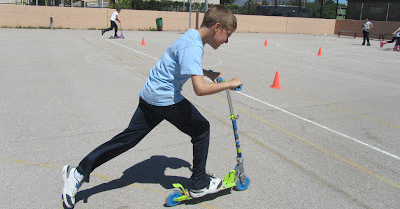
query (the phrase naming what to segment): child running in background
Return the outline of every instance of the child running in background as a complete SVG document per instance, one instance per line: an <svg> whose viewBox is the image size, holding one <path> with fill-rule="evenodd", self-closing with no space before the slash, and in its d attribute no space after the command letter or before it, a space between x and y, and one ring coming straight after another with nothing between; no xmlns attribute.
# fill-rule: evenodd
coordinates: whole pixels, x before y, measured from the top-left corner
<svg viewBox="0 0 400 209"><path fill-rule="evenodd" d="M102 30L102 35L106 32L112 30L113 28L115 29L115 33L114 37L117 38L118 36L117 34L118 28L117 24L114 22L117 21L120 23L122 22L118 19L118 16L121 11L121 9L119 8L117 8L116 11L113 12L111 16L110 21L111 25L110 28L109 28Z"/></svg>
<svg viewBox="0 0 400 209"><path fill-rule="evenodd" d="M209 44L214 49L219 48L222 44L227 43L230 36L237 29L237 22L236 18L229 9L221 5L211 7L206 13L201 26L198 30L190 29L172 44L165 52L150 72L147 80L139 93L139 104L128 126L124 131L98 147L88 154L76 167L65 165L62 172L64 181L63 196L64 205L68 208L73 208L75 203L75 196L83 182L89 182L90 173L99 166L137 145L146 135L162 121L166 120L191 137L193 160L192 174L190 180L191 184L190 195L196 198L220 191L222 184L222 180L211 176L206 173L206 164L209 147L210 133L210 124L201 114L181 93L182 87L187 80L191 79L194 92L197 96L201 96L213 94L229 89L233 90L243 82L236 78L226 82L217 83L217 77L222 77L220 73L202 69L202 62L205 44ZM209 78L215 83L206 83L204 76ZM168 140L161 137L159 140Z"/></svg>
<svg viewBox="0 0 400 209"><path fill-rule="evenodd" d="M386 44L388 43L392 43L396 41L394 48L394 51L400 51L400 27L395 31L393 33L393 37L391 41L384 41L380 42L380 46L382 47Z"/></svg>

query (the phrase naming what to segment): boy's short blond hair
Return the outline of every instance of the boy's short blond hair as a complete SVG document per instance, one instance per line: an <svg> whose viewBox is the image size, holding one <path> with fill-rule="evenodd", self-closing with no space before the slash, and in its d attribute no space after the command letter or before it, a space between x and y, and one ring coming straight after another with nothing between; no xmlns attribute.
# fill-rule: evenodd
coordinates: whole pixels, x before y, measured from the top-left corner
<svg viewBox="0 0 400 209"><path fill-rule="evenodd" d="M202 21L201 27L211 28L213 26L217 23L221 23L222 29L226 29L230 30L235 31L237 27L237 19L229 9L222 5L216 5L209 8L209 9L204 16L203 23Z"/></svg>

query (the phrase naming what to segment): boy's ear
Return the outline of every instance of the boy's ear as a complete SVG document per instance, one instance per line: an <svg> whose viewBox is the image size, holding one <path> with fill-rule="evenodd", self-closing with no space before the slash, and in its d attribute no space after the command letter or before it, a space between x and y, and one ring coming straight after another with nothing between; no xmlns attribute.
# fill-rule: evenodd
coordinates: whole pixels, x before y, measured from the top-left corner
<svg viewBox="0 0 400 209"><path fill-rule="evenodd" d="M221 23L218 22L215 24L214 25L212 28L213 30L217 30L221 28Z"/></svg>

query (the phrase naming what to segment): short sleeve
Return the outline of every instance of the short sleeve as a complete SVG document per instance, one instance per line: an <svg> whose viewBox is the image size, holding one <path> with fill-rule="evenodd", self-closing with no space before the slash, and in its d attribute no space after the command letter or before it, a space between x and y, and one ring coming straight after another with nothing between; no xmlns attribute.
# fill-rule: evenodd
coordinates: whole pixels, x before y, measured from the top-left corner
<svg viewBox="0 0 400 209"><path fill-rule="evenodd" d="M185 75L183 74L190 75L203 75L202 64L203 53L203 49L201 47L193 45L194 46L189 46L183 49L178 52L178 57L179 61L178 62L180 66L180 74Z"/></svg>

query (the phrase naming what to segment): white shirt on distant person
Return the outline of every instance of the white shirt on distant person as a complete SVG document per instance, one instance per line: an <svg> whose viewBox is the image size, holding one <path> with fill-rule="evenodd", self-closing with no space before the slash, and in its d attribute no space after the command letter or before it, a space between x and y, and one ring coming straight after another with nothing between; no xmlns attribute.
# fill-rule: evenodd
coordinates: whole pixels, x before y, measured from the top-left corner
<svg viewBox="0 0 400 209"><path fill-rule="evenodd" d="M110 20L115 22L117 15L118 17L118 12L116 11L114 11L111 16Z"/></svg>

